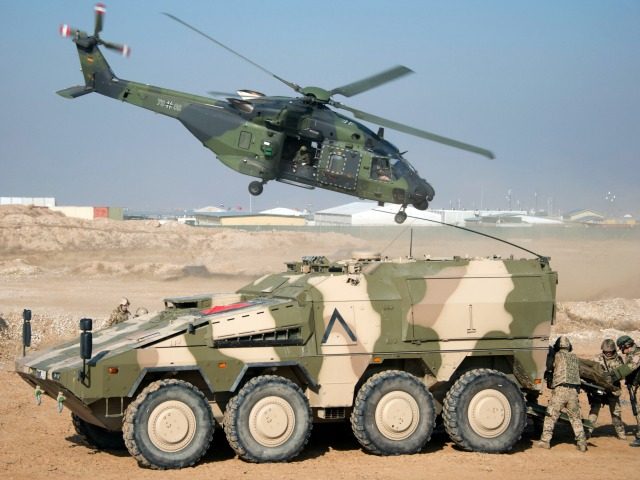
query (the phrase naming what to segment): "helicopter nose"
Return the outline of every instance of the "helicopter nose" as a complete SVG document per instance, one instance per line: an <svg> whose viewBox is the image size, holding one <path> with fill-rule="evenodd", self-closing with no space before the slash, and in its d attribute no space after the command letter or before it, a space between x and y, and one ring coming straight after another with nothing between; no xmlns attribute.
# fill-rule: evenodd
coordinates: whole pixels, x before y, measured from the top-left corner
<svg viewBox="0 0 640 480"><path fill-rule="evenodd" d="M432 186L427 182L423 180L416 188L414 192L414 196L421 199L425 199L430 202L435 196L435 192Z"/></svg>
<svg viewBox="0 0 640 480"><path fill-rule="evenodd" d="M426 181L422 180L416 187L413 192L412 197L412 203L414 207L420 210L425 210L428 208L429 202L434 198L435 192L432 186Z"/></svg>

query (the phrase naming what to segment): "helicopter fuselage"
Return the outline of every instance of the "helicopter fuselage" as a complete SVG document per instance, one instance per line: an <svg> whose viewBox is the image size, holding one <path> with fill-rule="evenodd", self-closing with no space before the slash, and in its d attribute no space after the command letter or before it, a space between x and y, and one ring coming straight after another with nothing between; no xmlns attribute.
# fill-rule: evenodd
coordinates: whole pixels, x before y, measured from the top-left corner
<svg viewBox="0 0 640 480"><path fill-rule="evenodd" d="M337 113L324 104L312 101L307 97L257 97L249 101L233 98L222 100L190 94L116 78L97 45L93 44L89 37L76 40L85 81L85 87L74 87L58 93L72 98L85 93L94 92L174 118L182 123L204 146L213 151L221 162L235 171L267 181L276 180L310 188L322 188L384 203L411 204L420 209L426 209L434 194L433 189L402 156L396 147L361 123ZM301 163L296 161L296 154L303 145L309 150L309 161Z"/></svg>

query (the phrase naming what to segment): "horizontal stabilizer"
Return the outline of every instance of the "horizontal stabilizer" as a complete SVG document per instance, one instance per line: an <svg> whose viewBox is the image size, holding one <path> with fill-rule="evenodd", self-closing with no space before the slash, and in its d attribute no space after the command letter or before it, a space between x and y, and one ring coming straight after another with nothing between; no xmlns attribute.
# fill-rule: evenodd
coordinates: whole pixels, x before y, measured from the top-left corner
<svg viewBox="0 0 640 480"><path fill-rule="evenodd" d="M82 86L74 86L55 92L65 98L74 99L83 95L94 92L94 90L92 87Z"/></svg>

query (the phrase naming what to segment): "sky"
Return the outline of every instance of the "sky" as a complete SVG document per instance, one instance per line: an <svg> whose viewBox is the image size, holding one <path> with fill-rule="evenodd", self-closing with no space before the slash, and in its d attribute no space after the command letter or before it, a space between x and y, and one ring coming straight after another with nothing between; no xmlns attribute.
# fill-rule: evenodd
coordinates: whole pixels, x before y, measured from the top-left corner
<svg viewBox="0 0 640 480"><path fill-rule="evenodd" d="M290 82L332 89L400 64L410 67L416 73L349 99L336 98L357 109L492 150L497 158L493 160L386 129L385 135L436 189L431 208L504 209L550 209L553 214L588 208L612 215L640 214L640 1L543 0L533 1L330 0L318 1L269 0L139 1L110 0L101 38L130 45L133 51L128 59L109 51L105 55L117 77L201 95L209 91L258 90L270 95L292 95L285 85L161 14L171 12ZM2 107L0 118L0 196L55 197L59 205L111 205L137 210L179 210L214 205L257 211L281 206L319 210L356 200L343 194L269 182L261 196L251 198L246 187L253 179L228 169L177 121L95 94L68 101L54 92L83 82L74 43L57 35L62 22L92 32L94 1L0 1L0 43Z"/></svg>

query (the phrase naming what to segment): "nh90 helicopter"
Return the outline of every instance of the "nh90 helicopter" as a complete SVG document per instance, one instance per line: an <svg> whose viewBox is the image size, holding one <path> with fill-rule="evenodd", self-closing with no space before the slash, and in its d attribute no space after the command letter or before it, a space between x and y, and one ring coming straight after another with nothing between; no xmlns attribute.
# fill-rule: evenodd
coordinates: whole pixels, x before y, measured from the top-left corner
<svg viewBox="0 0 640 480"><path fill-rule="evenodd" d="M336 95L352 97L413 72L407 67L397 66L358 81L329 90L318 87L303 87L282 78L171 14L167 16L253 65L288 86L301 96L296 97L268 96L254 90L239 90L237 95L228 95L224 98L208 98L117 78L99 49L100 45L128 56L130 47L105 41L100 36L106 9L102 3L95 6L95 27L92 35L65 25L60 26L60 34L73 39L79 55L85 84L56 92L67 99L94 92L177 119L227 166L236 171L261 179L248 184L251 195L261 195L265 183L274 180L307 188L322 188L376 201L381 205L387 202L402 205L394 220L402 224L407 218L405 210L409 204L420 210L426 210L435 193L432 187L402 155L398 148L384 138L384 127L492 158L493 154L488 150L421 130L350 107L332 99ZM350 112L354 117L380 126L377 133L355 120L334 111L330 107Z"/></svg>

